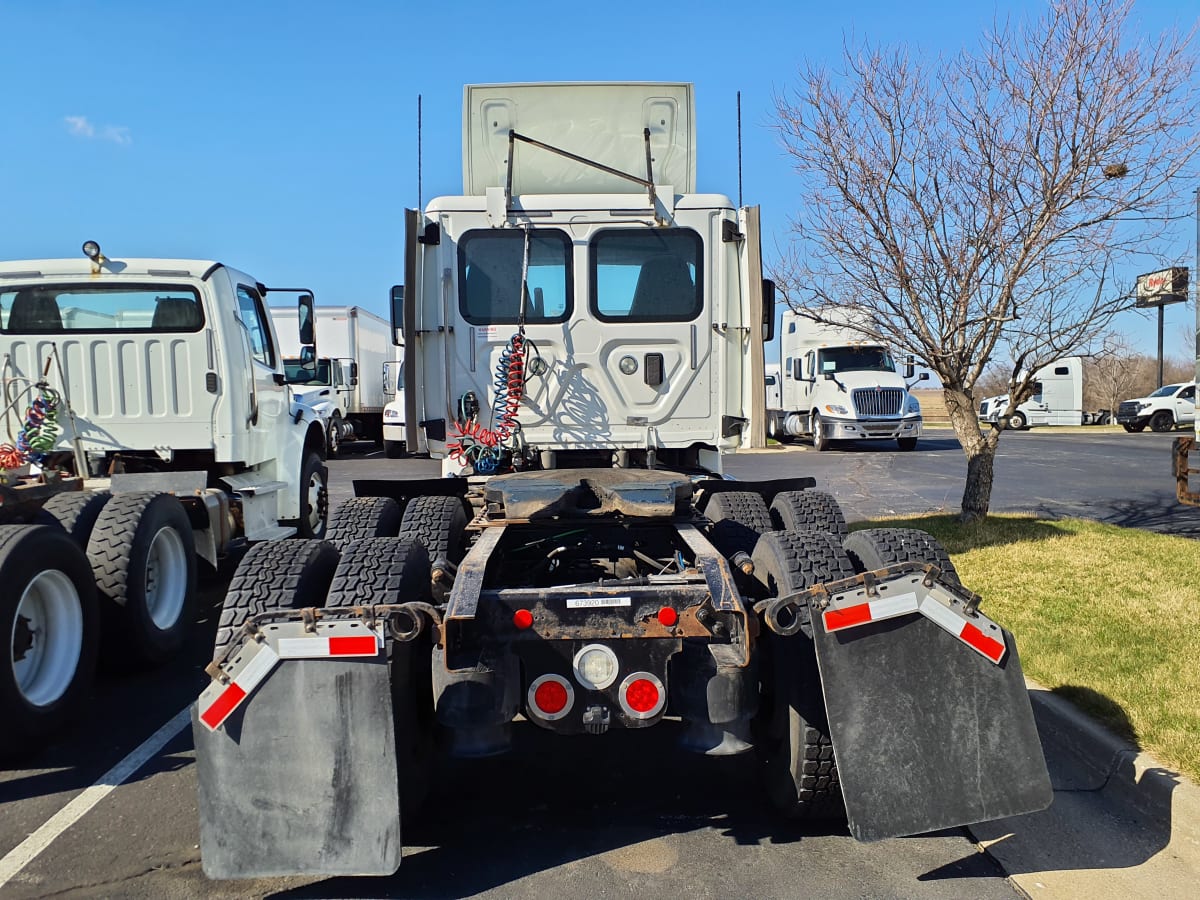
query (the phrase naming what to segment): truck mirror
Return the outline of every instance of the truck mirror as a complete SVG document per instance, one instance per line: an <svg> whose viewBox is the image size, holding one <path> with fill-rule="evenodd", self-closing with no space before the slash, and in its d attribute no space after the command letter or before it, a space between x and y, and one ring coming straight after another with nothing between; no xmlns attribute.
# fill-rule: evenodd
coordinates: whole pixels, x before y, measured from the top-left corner
<svg viewBox="0 0 1200 900"><path fill-rule="evenodd" d="M393 285L390 291L390 305L393 334L395 334L401 330L403 326L404 316L404 296L405 292L404 285Z"/></svg>
<svg viewBox="0 0 1200 900"><path fill-rule="evenodd" d="M922 372L918 377L918 381L923 381L928 380L930 376L928 372Z"/></svg>
<svg viewBox="0 0 1200 900"><path fill-rule="evenodd" d="M764 279L762 283L762 303L763 307L762 338L765 343L774 338L775 317L775 294L776 286L773 280Z"/></svg>
<svg viewBox="0 0 1200 900"><path fill-rule="evenodd" d="M300 348L299 360L301 370L310 373L315 373L317 367L315 346L305 345Z"/></svg>
<svg viewBox="0 0 1200 900"><path fill-rule="evenodd" d="M910 379L914 377L915 369L914 357L910 354L906 359L904 374L905 379Z"/></svg>
<svg viewBox="0 0 1200 900"><path fill-rule="evenodd" d="M315 345L315 331L314 327L315 317L314 299L311 294L301 293L298 300L298 313L299 341L301 345Z"/></svg>
<svg viewBox="0 0 1200 900"><path fill-rule="evenodd" d="M354 387L358 385L358 363L353 361L350 363L350 386Z"/></svg>

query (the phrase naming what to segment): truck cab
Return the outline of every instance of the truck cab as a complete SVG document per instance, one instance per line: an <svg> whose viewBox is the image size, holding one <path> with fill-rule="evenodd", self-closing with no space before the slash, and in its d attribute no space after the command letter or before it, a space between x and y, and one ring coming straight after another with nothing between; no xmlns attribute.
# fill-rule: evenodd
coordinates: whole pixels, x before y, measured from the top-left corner
<svg viewBox="0 0 1200 900"><path fill-rule="evenodd" d="M323 530L325 485L322 444L311 439L324 429L316 412L298 401L289 382L276 331L266 305L267 287L245 273L211 260L108 258L95 246L93 258L28 260L0 264L0 344L5 382L30 386L44 380L67 404L55 447L61 459L94 488L107 488L112 475L154 475L159 486L172 481L167 473L200 472L198 487L238 494L249 513L246 518L252 540L276 536L298 528L304 534Z"/></svg>
<svg viewBox="0 0 1200 900"><path fill-rule="evenodd" d="M1075 356L1062 359L1041 368L1035 373L1031 397L1009 412L1010 395L1006 394L986 398L979 404L979 421L990 424L998 424L1007 416L1007 427L1018 430L1036 426L1075 425L1084 424L1083 401L1083 376L1082 357Z"/></svg>
<svg viewBox="0 0 1200 900"><path fill-rule="evenodd" d="M769 410L771 432L785 440L808 435L818 451L827 450L832 440L896 440L900 450L914 450L923 427L920 406L907 381L915 375L911 362L902 373L890 349L847 328L815 321L792 309L783 313L780 347L781 386L779 407Z"/></svg>
<svg viewBox="0 0 1200 900"><path fill-rule="evenodd" d="M524 468L673 465L687 471L721 471L721 455L738 447L749 434L751 383L764 377L748 370L749 343L762 335L761 266L749 263L750 247L757 261L758 233L725 195L696 193L689 86L656 87L630 109L649 118L644 145L624 148L616 164L597 168L518 139L518 127L550 135L566 94L529 87L520 93L468 86L463 196L439 197L410 217L408 277L396 317L406 344L407 443L416 446L419 427L433 457L443 459L445 474L490 474ZM611 169L644 170L648 154L654 157L652 178L612 175ZM603 103L604 85L582 85Z"/></svg>

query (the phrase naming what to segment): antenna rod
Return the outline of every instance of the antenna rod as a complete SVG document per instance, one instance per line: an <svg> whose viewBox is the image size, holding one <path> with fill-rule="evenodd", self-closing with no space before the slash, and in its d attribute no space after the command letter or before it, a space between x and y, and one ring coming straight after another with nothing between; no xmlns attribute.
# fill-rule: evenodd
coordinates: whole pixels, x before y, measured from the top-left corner
<svg viewBox="0 0 1200 900"><path fill-rule="evenodd" d="M418 211L423 211L422 192L422 158L421 154L422 146L422 96L418 93L417 116L418 144L417 151L418 175Z"/></svg>
<svg viewBox="0 0 1200 900"><path fill-rule="evenodd" d="M738 168L738 203L739 209L742 205L742 141L741 118L741 93L739 89L737 92L737 146Z"/></svg>

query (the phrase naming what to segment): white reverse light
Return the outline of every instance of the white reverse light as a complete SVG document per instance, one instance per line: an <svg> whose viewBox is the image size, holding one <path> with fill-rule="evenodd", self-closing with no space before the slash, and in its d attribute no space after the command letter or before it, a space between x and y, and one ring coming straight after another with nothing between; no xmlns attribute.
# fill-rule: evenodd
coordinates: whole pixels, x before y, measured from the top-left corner
<svg viewBox="0 0 1200 900"><path fill-rule="evenodd" d="M608 687L616 680L618 673L618 662L615 654L607 645L591 644L583 647L576 654L573 660L573 669L577 679L583 687L593 690L602 690Z"/></svg>

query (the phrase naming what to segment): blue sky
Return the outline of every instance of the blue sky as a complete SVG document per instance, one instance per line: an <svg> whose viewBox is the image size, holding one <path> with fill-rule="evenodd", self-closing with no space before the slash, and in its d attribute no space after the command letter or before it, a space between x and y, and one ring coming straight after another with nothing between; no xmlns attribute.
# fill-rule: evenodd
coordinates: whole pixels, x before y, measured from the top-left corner
<svg viewBox="0 0 1200 900"><path fill-rule="evenodd" d="M388 287L402 278L402 210L418 202L416 97L423 96L422 199L461 192L461 86L473 82L597 80L691 81L696 87L699 189L738 197L736 99L742 91L743 201L762 206L768 263L799 201L797 181L770 127L774 94L794 84L802 60L834 60L846 34L947 53L974 42L996 13L1041 9L1033 0L1006 3L866 0L844 4L697 1L662 5L614 0L601 4L526 2L223 2L0 0L0 203L0 259L75 255L83 239L96 239L109 255L216 258L270 283L312 286L321 304L354 304L385 315ZM1194 0L1146 0L1134 13L1150 31L1195 20ZM1166 309L1165 353L1186 358L1190 349L1191 309L1177 304ZM1120 322L1143 352L1155 353L1156 319L1127 313ZM1194 224L1180 226L1181 260L1193 259Z"/></svg>

